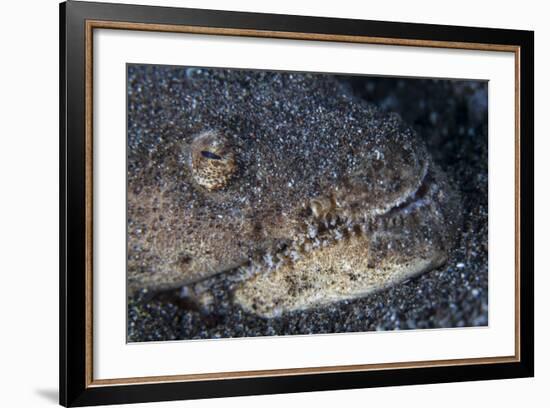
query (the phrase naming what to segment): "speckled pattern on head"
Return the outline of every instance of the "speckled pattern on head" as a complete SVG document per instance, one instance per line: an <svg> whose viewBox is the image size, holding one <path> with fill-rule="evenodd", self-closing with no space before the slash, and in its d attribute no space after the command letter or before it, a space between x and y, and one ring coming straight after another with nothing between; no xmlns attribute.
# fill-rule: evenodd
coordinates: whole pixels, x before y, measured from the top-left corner
<svg viewBox="0 0 550 408"><path fill-rule="evenodd" d="M135 65L128 66L128 285L130 293L143 288L158 290L187 286L205 303L209 298L203 288L210 277L223 272L234 279L234 300L244 309L268 318L288 311L314 307L334 301L362 296L441 265L453 240L459 217L459 200L429 156L422 140L395 114L385 114L353 96L330 75Z"/></svg>

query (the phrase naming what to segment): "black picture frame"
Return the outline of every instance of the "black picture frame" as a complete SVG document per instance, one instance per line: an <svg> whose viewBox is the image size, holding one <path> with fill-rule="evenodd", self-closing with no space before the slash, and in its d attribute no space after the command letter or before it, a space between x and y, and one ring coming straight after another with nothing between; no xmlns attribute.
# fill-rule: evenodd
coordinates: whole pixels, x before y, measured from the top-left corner
<svg viewBox="0 0 550 408"><path fill-rule="evenodd" d="M534 376L534 32L528 31L374 21L235 12L68 1L60 5L60 401L63 406L78 406L128 403L313 391L527 377ZM380 370L304 373L235 378L119 384L113 383L95 385L90 373L90 293L86 274L89 238L87 208L90 198L87 192L87 159L91 153L86 142L87 123L86 36L89 21L121 22L131 24L179 25L237 30L248 30L333 36L349 36L425 43L428 47L449 43L490 45L516 48L519 63L517 110L519 114L517 126L521 139L516 151L516 202L521 202L516 233L516 245L521 248L516 264L518 271L518 287L516 306L518 312L517 343L517 360L487 363L467 362L460 364L418 365L408 368L390 367Z"/></svg>

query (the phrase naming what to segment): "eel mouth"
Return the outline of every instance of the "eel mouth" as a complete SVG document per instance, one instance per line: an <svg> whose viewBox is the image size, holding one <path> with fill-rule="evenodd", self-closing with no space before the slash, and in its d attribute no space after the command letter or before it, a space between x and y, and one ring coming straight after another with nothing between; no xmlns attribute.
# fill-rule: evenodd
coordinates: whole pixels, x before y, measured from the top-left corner
<svg viewBox="0 0 550 408"><path fill-rule="evenodd" d="M362 297L401 282L442 265L446 260L446 252L440 240L431 228L437 221L437 208L433 207L439 190L438 182L430 172L426 172L415 189L396 205L392 206L384 212L365 217L352 217L337 208L322 215L315 209L311 210L312 215L306 223L305 232L288 247L274 254L265 253L263 262L252 263L245 268L252 277L242 282L234 292L234 301L247 311L266 318L278 317L283 313L323 306L333 302Z"/></svg>
<svg viewBox="0 0 550 408"><path fill-rule="evenodd" d="M439 238L433 239L432 226L441 220L437 210L437 202L441 186L436 172L426 170L415 188L398 202L382 211L371 211L360 214L348 212L332 198L317 198L304 208L304 220L301 231L295 239L280 243L276 247L259 254L233 270L213 277L215 282L207 280L195 283L190 291L188 287L181 291L183 296L193 295L206 310L211 309L212 296L208 294L213 286L220 284L230 291L232 300L246 311L267 318L273 318L290 311L307 309L338 301L361 297L403 281L441 265L446 261L446 251Z"/></svg>
<svg viewBox="0 0 550 408"><path fill-rule="evenodd" d="M440 189L431 171L426 167L416 187L403 198L382 209L372 209L364 211L350 211L339 203L333 196L316 198L311 200L308 206L304 206L302 232L294 239L281 244L272 250L264 252L261 257L249 261L244 267L249 269L252 274L276 268L282 264L295 261L319 248L322 248L341 241L363 236L369 237L378 234L400 229L407 223L407 218L433 204L433 198Z"/></svg>

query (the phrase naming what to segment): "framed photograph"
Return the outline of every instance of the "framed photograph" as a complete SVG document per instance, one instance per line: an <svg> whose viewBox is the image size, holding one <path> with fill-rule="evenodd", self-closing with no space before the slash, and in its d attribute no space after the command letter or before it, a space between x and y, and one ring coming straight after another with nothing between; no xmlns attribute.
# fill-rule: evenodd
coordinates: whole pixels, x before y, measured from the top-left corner
<svg viewBox="0 0 550 408"><path fill-rule="evenodd" d="M533 155L534 32L523 31L67 1L60 6L60 214L60 404L78 406L522 377L534 375L533 271Z"/></svg>

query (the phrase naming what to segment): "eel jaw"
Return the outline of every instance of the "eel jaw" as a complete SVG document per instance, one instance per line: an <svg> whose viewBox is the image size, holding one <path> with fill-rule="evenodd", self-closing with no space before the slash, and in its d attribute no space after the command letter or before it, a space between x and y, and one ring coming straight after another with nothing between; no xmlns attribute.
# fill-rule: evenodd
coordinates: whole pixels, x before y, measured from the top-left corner
<svg viewBox="0 0 550 408"><path fill-rule="evenodd" d="M265 318L280 317L283 313L326 305L338 301L363 297L374 292L384 289L442 265L446 260L445 253L438 251L433 252L429 258L420 257L403 260L389 258L376 265L372 265L368 238L356 238L316 250L314 256L306 256L291 264L287 264L269 273L255 275L252 279L244 282L234 293L234 300L246 311L254 313Z"/></svg>
<svg viewBox="0 0 550 408"><path fill-rule="evenodd" d="M430 230L436 225L435 231L441 230L443 221L437 200L441 187L432 174L426 173L417 189L398 204L382 214L366 218L347 218L333 211L316 225L311 223L306 224L306 232L282 253L264 255L264 262L256 263L248 267L249 278L240 283L233 292L233 300L245 310L266 318L277 317L284 313L326 305L333 302L362 297L386 288L443 265L447 258L446 246L442 237ZM314 216L321 214L320 208L328 208L318 204L312 211Z"/></svg>

